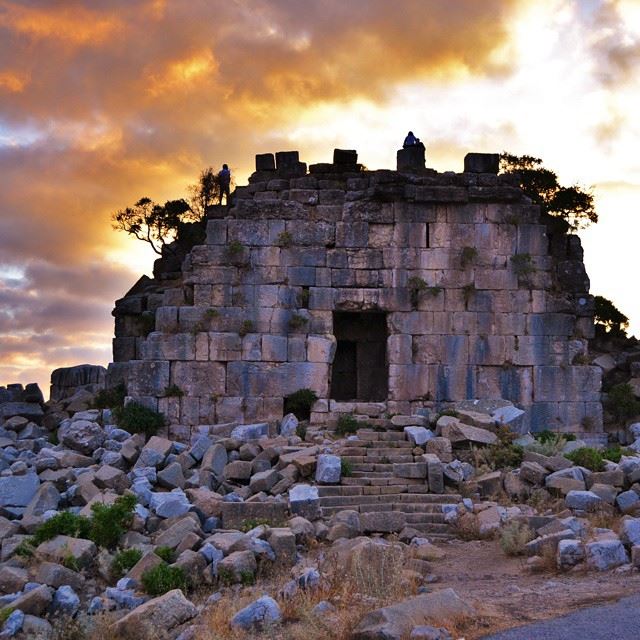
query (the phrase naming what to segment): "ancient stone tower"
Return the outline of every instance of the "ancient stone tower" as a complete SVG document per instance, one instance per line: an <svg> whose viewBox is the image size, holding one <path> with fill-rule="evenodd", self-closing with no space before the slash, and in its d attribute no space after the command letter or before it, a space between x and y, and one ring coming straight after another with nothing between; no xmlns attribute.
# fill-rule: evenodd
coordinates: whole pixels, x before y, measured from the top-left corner
<svg viewBox="0 0 640 640"><path fill-rule="evenodd" d="M593 306L578 236L555 233L517 186L513 176L499 175L497 155L468 154L463 173L440 173L424 168L424 151L416 148L398 151L398 170L367 171L357 164L356 153L336 150L333 164L304 165L293 152L259 155L248 186L237 187L232 208L212 207L201 245L182 247L157 262L154 279L144 278L115 306L116 332L111 379L125 378L130 396L165 413L172 424L188 426L238 420L267 420L282 417L286 396L302 388L314 389L318 397L311 418L326 423L345 411L373 415L403 413L455 400L507 398L526 411L524 428L581 432L601 430L600 369L587 365L587 340L593 332Z"/></svg>

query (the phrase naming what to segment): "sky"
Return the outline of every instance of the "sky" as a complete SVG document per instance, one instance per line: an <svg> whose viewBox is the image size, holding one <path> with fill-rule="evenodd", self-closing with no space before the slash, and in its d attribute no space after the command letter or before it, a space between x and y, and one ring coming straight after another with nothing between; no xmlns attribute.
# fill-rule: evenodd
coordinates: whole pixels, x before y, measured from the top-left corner
<svg viewBox="0 0 640 640"><path fill-rule="evenodd" d="M37 381L46 390L52 369L82 363L107 364L111 359L112 306L143 273L151 274L154 255L145 245L111 229L110 214L146 195L158 201L183 197L203 167L229 163L238 184L245 183L258 153L297 149L307 163L331 161L333 147L358 149L360 161L369 168L395 168L395 153L410 128L427 144L427 165L441 171L461 171L466 152L508 152L538 156L568 185L576 183L594 190L601 222L581 233L593 293L608 297L631 319L631 331L640 336L640 298L634 285L638 268L640 181L640 0L328 0L309 2L283 0L0 0L0 384Z"/></svg>

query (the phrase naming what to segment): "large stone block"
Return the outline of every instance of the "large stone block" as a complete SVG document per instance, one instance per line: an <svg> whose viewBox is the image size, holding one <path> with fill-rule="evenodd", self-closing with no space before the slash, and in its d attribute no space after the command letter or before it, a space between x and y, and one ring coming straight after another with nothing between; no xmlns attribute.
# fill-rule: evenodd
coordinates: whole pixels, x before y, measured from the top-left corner
<svg viewBox="0 0 640 640"><path fill-rule="evenodd" d="M473 173L486 173L497 174L499 170L500 158L500 154L478 153L467 153L464 159L464 172Z"/></svg>
<svg viewBox="0 0 640 640"><path fill-rule="evenodd" d="M225 394L225 366L216 362L173 362L171 368L171 383L176 385L188 396L204 396L209 397L213 394Z"/></svg>
<svg viewBox="0 0 640 640"><path fill-rule="evenodd" d="M170 383L170 363L167 361L132 361L129 363L128 384L127 389L130 396L161 396Z"/></svg>

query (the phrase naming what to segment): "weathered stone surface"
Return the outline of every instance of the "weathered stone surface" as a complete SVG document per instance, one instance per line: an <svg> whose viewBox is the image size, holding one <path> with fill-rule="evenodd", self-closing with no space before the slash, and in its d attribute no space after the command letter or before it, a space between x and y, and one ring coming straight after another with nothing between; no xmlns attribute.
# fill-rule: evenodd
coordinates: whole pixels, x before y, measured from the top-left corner
<svg viewBox="0 0 640 640"><path fill-rule="evenodd" d="M426 462L417 462L413 463L393 463L393 472L395 476L402 478L424 479L427 475L427 466Z"/></svg>
<svg viewBox="0 0 640 640"><path fill-rule="evenodd" d="M150 633L153 629L161 629L165 631L169 631L195 617L198 613L197 609L184 595L181 590L175 589L161 596L148 601L127 614L112 625L113 630L117 633L123 634L132 629L139 630L135 633L143 634L147 629Z"/></svg>
<svg viewBox="0 0 640 640"><path fill-rule="evenodd" d="M239 583L247 580L247 576L252 577L255 573L257 569L257 565L253 551L238 551L231 553L218 564L218 575L226 581Z"/></svg>
<svg viewBox="0 0 640 640"><path fill-rule="evenodd" d="M319 511L320 500L317 487L303 484L299 484L292 487L289 491L289 501L291 513L302 516L311 520L315 519L318 515Z"/></svg>
<svg viewBox="0 0 640 640"><path fill-rule="evenodd" d="M634 490L630 490L620 493L616 498L616 503L621 511L624 513L629 513L640 509L640 497Z"/></svg>
<svg viewBox="0 0 640 640"><path fill-rule="evenodd" d="M626 516L621 520L619 535L622 542L626 545L633 546L640 545L640 518L633 518Z"/></svg>
<svg viewBox="0 0 640 640"><path fill-rule="evenodd" d="M444 493L444 478L443 465L437 455L426 453L422 457L426 464L427 468L427 479L430 492L439 494Z"/></svg>
<svg viewBox="0 0 640 640"><path fill-rule="evenodd" d="M280 424L280 435L287 437L295 435L298 427L299 421L293 413L290 413L284 416Z"/></svg>
<svg viewBox="0 0 640 640"><path fill-rule="evenodd" d="M587 564L591 567L600 570L606 570L611 569L629 562L629 558L625 549L621 541L617 539L603 539L585 544L585 549Z"/></svg>
<svg viewBox="0 0 640 640"><path fill-rule="evenodd" d="M277 526L286 520L286 503L282 502L268 501L270 502L224 502L221 506L221 512L223 527L227 529L231 529L238 528L245 520L266 520L273 526Z"/></svg>
<svg viewBox="0 0 640 640"><path fill-rule="evenodd" d="M394 511L381 511L379 512L366 512L360 514L360 526L362 531L366 533L387 533L400 532L404 527L406 523L405 513Z"/></svg>
<svg viewBox="0 0 640 640"><path fill-rule="evenodd" d="M493 444L497 441L497 437L495 433L487 430L474 427L455 421L445 425L441 430L440 435L448 439L453 443L462 443L467 442L486 445Z"/></svg>
<svg viewBox="0 0 640 640"><path fill-rule="evenodd" d="M231 437L237 440L244 442L252 440L256 440L262 437L265 437L269 435L269 425L266 423L259 423L255 424L240 425L232 430Z"/></svg>
<svg viewBox="0 0 640 640"><path fill-rule="evenodd" d="M475 481L478 485L481 496L488 497L498 494L502 488L502 473L499 471L495 471L476 477Z"/></svg>
<svg viewBox="0 0 640 640"><path fill-rule="evenodd" d="M55 563L62 564L71 556L79 567L87 567L92 565L96 558L97 552L96 546L92 541L61 535L59 535L52 539L44 542L37 547L35 552L37 557Z"/></svg>
<svg viewBox="0 0 640 640"><path fill-rule="evenodd" d="M375 610L365 615L355 628L351 637L355 640L403 640L407 637L414 627L441 620L448 620L459 617L475 615L473 608L462 600L451 588L436 592L420 595L400 602L390 606Z"/></svg>
<svg viewBox="0 0 640 640"><path fill-rule="evenodd" d="M256 473L251 477L249 485L252 492L257 493L262 491L269 492L278 481L280 479L280 475L276 470L268 470Z"/></svg>
<svg viewBox="0 0 640 640"><path fill-rule="evenodd" d="M567 539L559 541L557 549L557 566L561 569L568 569L582 562L585 558L585 551L584 544L578 540Z"/></svg>
<svg viewBox="0 0 640 640"><path fill-rule="evenodd" d="M71 570L60 564L49 562L41 562L37 564L34 576L34 581L57 588L67 584L76 590L80 590L83 586L85 581L83 576L79 573Z"/></svg>
<svg viewBox="0 0 640 640"><path fill-rule="evenodd" d="M47 585L41 585L23 594L11 603L11 607L16 610L19 610L26 614L37 616L43 615L49 606L52 600L52 591Z"/></svg>
<svg viewBox="0 0 640 640"><path fill-rule="evenodd" d="M237 628L249 631L253 629L257 630L272 627L281 622L282 616L279 606L275 600L268 596L263 596L239 611L234 615L230 622L231 628Z"/></svg>
<svg viewBox="0 0 640 640"><path fill-rule="evenodd" d="M101 446L106 438L106 434L101 426L95 422L84 420L76 420L74 421L66 421L58 428L58 438L61 443L70 448L83 454L92 454L94 450Z"/></svg>
<svg viewBox="0 0 640 640"><path fill-rule="evenodd" d="M0 477L0 506L26 507L32 501L38 490L40 483L38 476L32 472L23 476L14 476Z"/></svg>
<svg viewBox="0 0 640 640"><path fill-rule="evenodd" d="M542 466L535 462L526 462L526 461L521 464L520 471L520 478L525 481L529 482L532 484L541 486L543 484L546 477L550 473Z"/></svg>
<svg viewBox="0 0 640 640"><path fill-rule="evenodd" d="M417 446L422 446L429 440L435 437L432 431L421 426L404 426L404 432L408 438L411 443Z"/></svg>
<svg viewBox="0 0 640 640"><path fill-rule="evenodd" d="M602 504L601 498L595 494L589 491L570 491L566 496L565 503L568 508L584 511L592 511Z"/></svg>
<svg viewBox="0 0 640 640"><path fill-rule="evenodd" d="M317 483L324 484L335 484L340 482L341 472L341 460L339 456L323 454L318 456L317 461L315 478Z"/></svg>

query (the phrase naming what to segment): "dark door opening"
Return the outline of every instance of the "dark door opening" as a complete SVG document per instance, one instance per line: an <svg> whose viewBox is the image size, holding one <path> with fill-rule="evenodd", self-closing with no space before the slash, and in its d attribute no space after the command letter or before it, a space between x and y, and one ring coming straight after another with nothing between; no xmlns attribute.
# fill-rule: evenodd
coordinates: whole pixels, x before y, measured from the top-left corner
<svg viewBox="0 0 640 640"><path fill-rule="evenodd" d="M333 316L334 334L337 340L337 349L332 368L331 389L331 399L342 401L378 402L386 400L388 391L388 369L386 355L387 331L386 314L375 312L334 312Z"/></svg>

